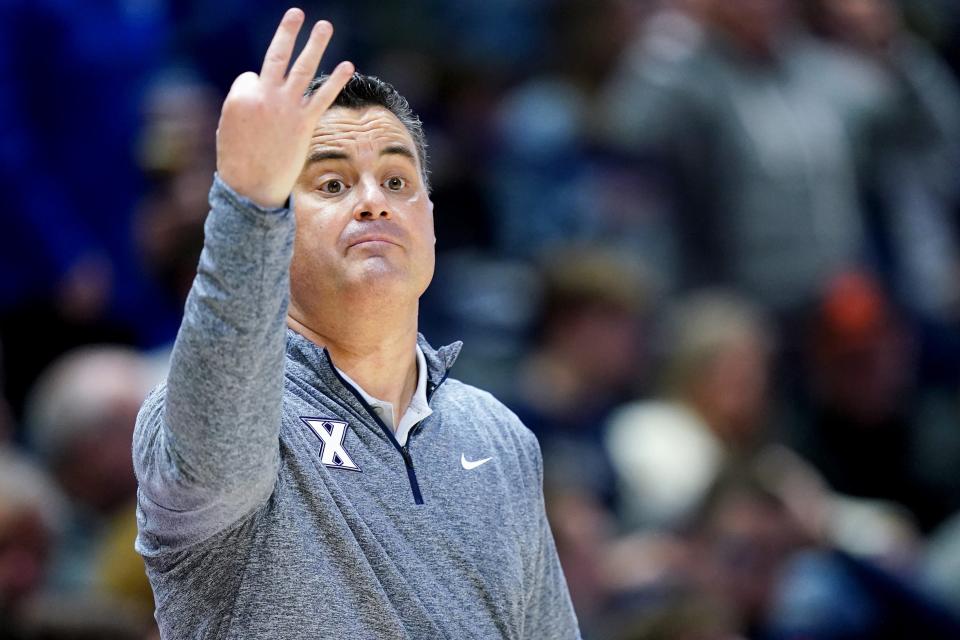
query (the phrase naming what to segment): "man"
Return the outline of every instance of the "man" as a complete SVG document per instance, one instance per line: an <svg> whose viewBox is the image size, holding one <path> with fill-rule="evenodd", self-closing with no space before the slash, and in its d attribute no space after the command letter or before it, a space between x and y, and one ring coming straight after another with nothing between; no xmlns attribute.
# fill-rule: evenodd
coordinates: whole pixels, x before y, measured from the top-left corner
<svg viewBox="0 0 960 640"><path fill-rule="evenodd" d="M147 399L138 422L133 454L140 484L138 550L144 555L156 599L156 616L164 638L576 638L580 636L543 508L541 456L534 437L492 396L446 377L461 345L434 350L417 333L418 300L433 275L434 241L422 132L406 101L387 84L354 73L351 63L341 62L325 81L310 83L333 28L318 21L304 49L285 75L304 14L288 10L267 52L262 71L238 76L224 104L218 132L218 174L213 184L204 250L173 354L168 380Z"/></svg>
<svg viewBox="0 0 960 640"><path fill-rule="evenodd" d="M672 230L680 244L680 277L685 287L720 286L738 289L781 316L791 317L817 293L823 282L840 269L861 264L865 243L852 137L870 108L864 101L864 69L801 34L788 0L708 0L676 3L691 15L678 41L661 43L651 31L641 37L623 60L607 88L603 136L615 146L631 153L653 153L671 172L677 198L676 223Z"/></svg>

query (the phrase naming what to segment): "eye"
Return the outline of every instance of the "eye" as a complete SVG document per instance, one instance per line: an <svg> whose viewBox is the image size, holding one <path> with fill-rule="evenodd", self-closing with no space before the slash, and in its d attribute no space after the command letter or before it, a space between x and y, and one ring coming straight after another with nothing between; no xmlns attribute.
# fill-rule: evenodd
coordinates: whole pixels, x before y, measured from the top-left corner
<svg viewBox="0 0 960 640"><path fill-rule="evenodd" d="M384 184L387 188L393 191L399 191L403 189L406 185L406 181L401 177L397 176L394 176L387 179Z"/></svg>
<svg viewBox="0 0 960 640"><path fill-rule="evenodd" d="M346 187L341 179L332 179L324 182L319 187L322 192L333 195L341 193Z"/></svg>

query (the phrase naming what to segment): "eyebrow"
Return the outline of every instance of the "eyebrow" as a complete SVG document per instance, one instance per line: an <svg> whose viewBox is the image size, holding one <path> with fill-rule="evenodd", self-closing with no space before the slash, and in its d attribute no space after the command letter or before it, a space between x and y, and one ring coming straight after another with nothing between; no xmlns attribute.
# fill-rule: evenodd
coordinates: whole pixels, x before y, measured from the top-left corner
<svg viewBox="0 0 960 640"><path fill-rule="evenodd" d="M416 156L406 145L400 144L391 144L382 150L380 154L381 156L388 155L399 155L407 158L412 161L416 161Z"/></svg>
<svg viewBox="0 0 960 640"><path fill-rule="evenodd" d="M310 152L306 160L306 164L321 162L329 160L348 160L349 158L348 154L340 151L324 149L319 149Z"/></svg>
<svg viewBox="0 0 960 640"><path fill-rule="evenodd" d="M310 152L306 161L306 165L331 160L350 160L349 154L338 150L328 149L317 149ZM392 144L381 150L380 156L393 155L398 155L407 158L412 161L416 162L416 155L406 145L400 144Z"/></svg>

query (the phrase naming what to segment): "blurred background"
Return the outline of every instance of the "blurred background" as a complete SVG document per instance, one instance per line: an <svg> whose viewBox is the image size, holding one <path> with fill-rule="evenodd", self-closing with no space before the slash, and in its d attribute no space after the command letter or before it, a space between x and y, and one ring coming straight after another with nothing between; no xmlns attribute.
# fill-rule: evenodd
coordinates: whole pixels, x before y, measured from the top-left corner
<svg viewBox="0 0 960 640"><path fill-rule="evenodd" d="M586 640L874 639L960 638L960 3L943 0L333 0L301 3L309 19L329 18L338 29L325 64L347 59L395 84L423 118L429 139L439 253L436 279L422 302L422 330L434 344L465 340L455 376L496 392L537 433L544 452L547 510ZM134 418L144 394L161 379L202 243L220 102L236 74L256 68L287 2L227 0L0 0L0 418L0 639L141 639L153 637L152 596L133 546L135 487L129 452Z"/></svg>

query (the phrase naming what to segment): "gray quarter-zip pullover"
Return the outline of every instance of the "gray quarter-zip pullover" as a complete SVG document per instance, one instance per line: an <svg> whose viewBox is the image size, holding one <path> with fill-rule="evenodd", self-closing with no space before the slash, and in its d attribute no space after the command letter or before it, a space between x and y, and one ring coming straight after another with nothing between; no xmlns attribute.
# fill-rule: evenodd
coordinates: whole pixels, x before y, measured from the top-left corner
<svg viewBox="0 0 960 640"><path fill-rule="evenodd" d="M338 374L325 350L285 327L294 224L290 209L263 210L215 178L204 249L172 357L169 379L151 394L140 413L134 443L134 463L139 482L137 549L144 557L156 600L156 615L163 638L299 639L304 638L396 639L493 638L544 640L580 638L577 625L544 511L541 456L535 438L509 410L487 393L446 377L460 349L459 343L435 351L420 337L428 374L427 390L432 414L412 429L405 447Z"/></svg>

